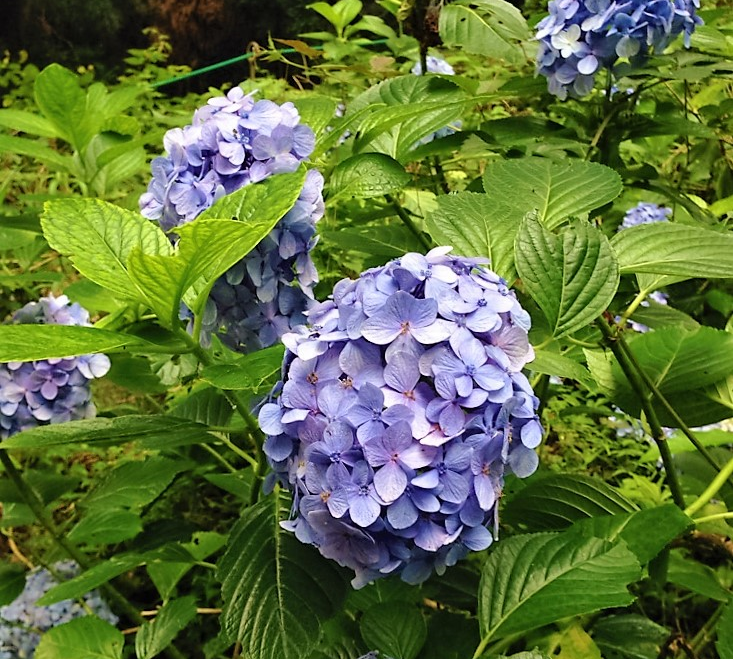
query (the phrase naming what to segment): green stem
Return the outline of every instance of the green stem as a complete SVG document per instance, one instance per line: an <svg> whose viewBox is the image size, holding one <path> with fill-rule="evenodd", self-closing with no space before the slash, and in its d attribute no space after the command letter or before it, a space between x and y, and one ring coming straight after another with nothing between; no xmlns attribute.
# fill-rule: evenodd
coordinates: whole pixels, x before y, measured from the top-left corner
<svg viewBox="0 0 733 659"><path fill-rule="evenodd" d="M652 433L652 437L658 447L665 469L665 478L671 492L674 501L681 509L685 507L684 497L664 431L659 421L648 391L640 375L641 369L632 354L628 349L621 335L614 331L603 317L599 317L597 323L606 342L618 361L619 365L639 399Z"/></svg>
<svg viewBox="0 0 733 659"><path fill-rule="evenodd" d="M389 204L391 204L399 218L416 238L424 249L428 251L432 248L430 241L426 238L425 234L419 229L405 209L400 204L396 198L389 194L385 195L385 197Z"/></svg>
<svg viewBox="0 0 733 659"><path fill-rule="evenodd" d="M693 638L690 642L690 648L697 657L705 647L712 639L713 635L713 631L724 611L726 604L725 602L720 604L716 610Z"/></svg>
<svg viewBox="0 0 733 659"><path fill-rule="evenodd" d="M622 315L618 325L619 328L623 329L630 317L646 298L650 291L645 289L639 292Z"/></svg>
<svg viewBox="0 0 733 659"><path fill-rule="evenodd" d="M722 469L702 494L689 506L685 509L685 513L689 516L693 515L705 506L718 492L725 483L728 478L733 474L733 459L731 459Z"/></svg>
<svg viewBox="0 0 733 659"><path fill-rule="evenodd" d="M51 518L46 512L44 503L36 491L26 482L6 451L0 449L0 462L26 504L30 508L39 524L46 530L57 545L84 570L89 569L90 565L86 555L60 533ZM119 591L108 583L100 586L106 597L110 600L134 622L139 625L143 624L145 620L140 614L137 608ZM178 649L171 645L166 652L173 659L187 659Z"/></svg>
<svg viewBox="0 0 733 659"><path fill-rule="evenodd" d="M728 519L733 519L733 512L727 512L723 513L719 513L711 515L700 517L693 520L696 525L713 521Z"/></svg>

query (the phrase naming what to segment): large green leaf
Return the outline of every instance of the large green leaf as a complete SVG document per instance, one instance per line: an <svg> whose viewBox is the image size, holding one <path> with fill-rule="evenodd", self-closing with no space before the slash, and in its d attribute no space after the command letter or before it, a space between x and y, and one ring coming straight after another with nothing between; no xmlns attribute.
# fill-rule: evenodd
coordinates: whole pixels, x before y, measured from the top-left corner
<svg viewBox="0 0 733 659"><path fill-rule="evenodd" d="M136 336L90 327L54 325L0 325L0 363L15 361L27 361L83 355L87 354L108 352L123 348L144 351L146 346L151 347L150 343Z"/></svg>
<svg viewBox="0 0 733 659"><path fill-rule="evenodd" d="M94 616L85 616L52 628L43 634L33 656L37 659L68 659L72 656L76 659L121 659L124 640L122 632L108 622Z"/></svg>
<svg viewBox="0 0 733 659"><path fill-rule="evenodd" d="M154 620L142 624L135 637L135 651L138 659L152 659L164 650L173 640L177 634L191 622L196 615L197 610L194 596L186 596L168 602L158 611Z"/></svg>
<svg viewBox="0 0 733 659"><path fill-rule="evenodd" d="M350 227L341 227L331 230L319 231L323 241L347 250L352 250L362 252L374 257L384 257L385 260L401 256L408 252L415 251L421 249L414 234L402 224L371 224L366 226Z"/></svg>
<svg viewBox="0 0 733 659"><path fill-rule="evenodd" d="M673 224L669 222L661 222L632 227L616 234L610 242L617 254L621 273L643 273L667 275L673 275L678 278L704 277L709 278L733 278L733 233L724 233L700 227Z"/></svg>
<svg viewBox="0 0 733 659"><path fill-rule="evenodd" d="M133 441L139 442L140 446L149 449L159 449L198 443L205 443L215 441L215 437L207 432L206 426L186 419L160 415L131 415L114 418L99 418L67 422L62 424L53 424L24 431L4 440L0 446L4 449L44 449L48 447L68 444L85 443L104 445L118 444Z"/></svg>
<svg viewBox="0 0 733 659"><path fill-rule="evenodd" d="M82 89L77 75L60 65L55 63L46 67L37 77L34 83L34 91L36 103L44 115L54 126L60 135L74 147L77 151L81 151L93 134L88 127L86 94Z"/></svg>
<svg viewBox="0 0 733 659"><path fill-rule="evenodd" d="M638 614L624 614L620 615L604 616L595 623L592 632L593 638L606 659L658 659L665 641L669 638L670 631L647 618Z"/></svg>
<svg viewBox="0 0 733 659"><path fill-rule="evenodd" d="M503 511L503 521L524 530L533 531L560 530L568 527L578 520L626 513L636 511L636 506L602 480L578 474L557 474L533 481L513 496Z"/></svg>
<svg viewBox="0 0 733 659"><path fill-rule="evenodd" d="M730 597L730 592L720 582L720 578L714 569L710 567L684 555L681 550L674 550L670 552L667 579L669 583L674 584L711 600L722 602L727 602Z"/></svg>
<svg viewBox="0 0 733 659"><path fill-rule="evenodd" d="M98 510L84 516L72 527L67 535L68 540L77 545L99 546L119 543L137 536L143 529L142 521L139 513L126 509L112 508Z"/></svg>
<svg viewBox="0 0 733 659"><path fill-rule="evenodd" d="M373 606L365 611L360 621L360 628L361 634L368 647L373 648L394 659L415 659L425 642L427 634L426 624L422 615L415 605L408 602L390 601Z"/></svg>
<svg viewBox="0 0 733 659"><path fill-rule="evenodd" d="M579 329L590 323L607 308L618 288L619 274L617 261L606 237L585 221L577 220L558 237L546 229L533 216L527 216L523 221L515 241L515 257L517 270L527 290L542 310L549 322L553 336L561 336Z"/></svg>
<svg viewBox="0 0 733 659"><path fill-rule="evenodd" d="M439 244L453 246L456 254L467 256L481 256L490 258L490 268L511 283L516 277L514 262L514 240L520 225L520 221L509 207L484 194L468 192L464 192L453 195L437 197L438 208L426 217L426 227L434 241Z"/></svg>
<svg viewBox="0 0 733 659"><path fill-rule="evenodd" d="M133 251L138 250L143 253L168 255L172 253L170 241L156 225L138 214L97 199L64 199L46 203L41 221L44 233L51 247L69 258L77 269L88 278L111 291L117 296L138 300L147 298L147 293L139 287L129 275L127 261Z"/></svg>
<svg viewBox="0 0 733 659"><path fill-rule="evenodd" d="M554 229L572 217L579 217L612 201L622 192L621 179L615 171L600 164L577 160L557 162L537 157L500 161L487 166L483 178L484 188L491 197L511 205L519 218L532 211L536 211L538 219L549 229Z"/></svg>
<svg viewBox="0 0 733 659"><path fill-rule="evenodd" d="M528 364L528 368L534 372L549 375L572 379L582 384L592 390L592 379L590 373L584 365L567 355L545 349L535 349L535 358Z"/></svg>
<svg viewBox="0 0 733 659"><path fill-rule="evenodd" d="M44 137L53 138L58 136L59 134L55 127L50 121L39 115L27 111L8 108L0 109L0 126L14 130Z"/></svg>
<svg viewBox="0 0 733 659"><path fill-rule="evenodd" d="M693 426L715 422L730 417L733 404L727 399L730 392L730 374L733 370L733 334L702 325L695 329L675 326L627 337L629 347L635 360L687 424ZM586 350L586 358L596 381L618 406L638 419L641 412L641 403L612 354ZM664 407L652 399L662 425L675 427L676 422Z"/></svg>
<svg viewBox="0 0 733 659"><path fill-rule="evenodd" d="M243 655L255 659L302 659L318 642L320 624L336 612L345 594L345 582L336 565L320 556L314 548L301 543L291 534L280 528L283 502L274 494L246 510L231 532L226 552L218 564L218 575L221 580L224 605L222 628L227 638L241 641Z"/></svg>
<svg viewBox="0 0 733 659"><path fill-rule="evenodd" d="M243 390L260 393L271 388L277 380L282 366L284 349L282 345L278 345L246 355L231 363L213 365L203 369L202 378L217 388L232 390Z"/></svg>
<svg viewBox="0 0 733 659"><path fill-rule="evenodd" d="M596 538L583 538L571 532L513 536L498 543L483 566L481 584L479 589L478 612L483 648L493 639L531 630L567 617L630 604L634 599L627 589L627 585L641 578L641 570L635 556L621 543L615 544Z"/></svg>
<svg viewBox="0 0 733 659"><path fill-rule="evenodd" d="M329 202L342 198L365 198L376 197L395 192L403 188L410 180L410 176L401 164L386 154L378 153L362 153L353 156L337 164L333 171L329 180Z"/></svg>
<svg viewBox="0 0 733 659"><path fill-rule="evenodd" d="M70 156L62 154L48 146L43 142L21 137L9 135L0 135L0 152L5 152L28 156L41 162L46 163L64 171L68 171L72 170L74 166Z"/></svg>
<svg viewBox="0 0 733 659"><path fill-rule="evenodd" d="M518 9L504 0L458 0L441 8L439 20L439 30L441 39L446 46L459 47L470 53L489 57L506 59L513 62L520 62L525 58L517 41L529 39L528 25Z"/></svg>

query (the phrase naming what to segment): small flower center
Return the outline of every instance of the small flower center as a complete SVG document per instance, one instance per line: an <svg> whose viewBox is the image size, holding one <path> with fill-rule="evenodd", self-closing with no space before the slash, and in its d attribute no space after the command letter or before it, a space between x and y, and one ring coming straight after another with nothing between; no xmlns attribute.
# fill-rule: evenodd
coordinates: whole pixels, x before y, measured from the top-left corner
<svg viewBox="0 0 733 659"><path fill-rule="evenodd" d="M401 327L400 334L404 335L409 333L410 331L410 322L408 321L404 321L401 323Z"/></svg>
<svg viewBox="0 0 733 659"><path fill-rule="evenodd" d="M326 503L329 499L331 495L331 491L323 491L320 495L320 497L323 503Z"/></svg>
<svg viewBox="0 0 733 659"><path fill-rule="evenodd" d="M367 485L363 485L359 487L359 495L362 496L367 496L369 493L369 489Z"/></svg>
<svg viewBox="0 0 733 659"><path fill-rule="evenodd" d="M335 451L335 452L330 453L329 457L332 463L337 463L341 461L341 457L340 452Z"/></svg>
<svg viewBox="0 0 733 659"><path fill-rule="evenodd" d="M306 380L309 384L316 385L319 379L318 375L315 371L310 373L306 376Z"/></svg>

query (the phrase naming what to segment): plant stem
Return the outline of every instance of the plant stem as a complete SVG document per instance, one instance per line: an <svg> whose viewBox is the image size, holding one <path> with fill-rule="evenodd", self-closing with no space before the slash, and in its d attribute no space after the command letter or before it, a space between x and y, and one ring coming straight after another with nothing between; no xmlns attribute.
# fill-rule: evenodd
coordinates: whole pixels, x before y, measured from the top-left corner
<svg viewBox="0 0 733 659"><path fill-rule="evenodd" d="M700 517L693 520L696 525L713 521L720 520L729 519L733 519L733 512L726 512L724 513L719 513L711 515Z"/></svg>
<svg viewBox="0 0 733 659"><path fill-rule="evenodd" d="M599 317L597 323L607 344L618 361L619 365L639 399L652 433L652 437L658 447L665 469L665 478L671 492L674 501L680 508L685 509L685 502L680 483L673 462L672 455L663 430L651 401L650 393L645 385L644 381L640 376L641 368L619 334L615 332L603 317Z"/></svg>
<svg viewBox="0 0 733 659"><path fill-rule="evenodd" d="M645 299L650 291L644 289L639 292L634 299L627 308L622 315L620 320L618 323L618 328L623 328L626 324L630 317L636 310Z"/></svg>
<svg viewBox="0 0 733 659"><path fill-rule="evenodd" d="M726 602L720 604L716 610L700 629L690 642L690 646L695 656L699 656L700 653L708 643L712 640L713 630L723 613L726 606Z"/></svg>
<svg viewBox="0 0 733 659"><path fill-rule="evenodd" d="M689 516L693 515L705 506L718 492L725 483L728 478L733 474L733 459L731 459L722 469L701 495L689 506L685 509L685 513Z"/></svg>
<svg viewBox="0 0 733 659"><path fill-rule="evenodd" d="M417 239L422 247L426 250L430 250L432 246L423 232L419 229L410 216L400 204L395 197L389 194L385 195L385 197L389 204L391 204L399 218Z"/></svg>
<svg viewBox="0 0 733 659"><path fill-rule="evenodd" d="M84 570L90 567L87 557L79 548L62 536L52 520L46 512L44 503L36 491L26 482L6 451L0 449L0 462L26 504L30 508L39 524L46 530L57 545ZM141 624L145 621L135 606L119 591L108 583L100 586L106 597L110 600L132 620L137 624ZM166 652L173 659L187 659L184 655L171 644Z"/></svg>

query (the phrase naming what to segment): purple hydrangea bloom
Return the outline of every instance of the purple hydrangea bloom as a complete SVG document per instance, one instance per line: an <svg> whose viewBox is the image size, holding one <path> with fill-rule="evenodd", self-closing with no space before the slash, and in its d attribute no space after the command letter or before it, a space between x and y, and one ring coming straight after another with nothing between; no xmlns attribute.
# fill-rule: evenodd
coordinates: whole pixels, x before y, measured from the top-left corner
<svg viewBox="0 0 733 659"><path fill-rule="evenodd" d="M363 273L360 279L339 281L331 298L308 311L309 326L282 336L287 349L283 369L284 378L260 412L258 422L268 437L263 448L273 469L268 483L277 481L294 492L293 519L283 524L302 541L317 546L322 554L355 571L355 588L392 573L416 584L459 560L466 553L486 548L495 538L498 503L506 472L526 478L539 464L535 450L543 435L537 414L538 401L521 369L534 357L527 336L529 318L504 280L485 268L482 259L449 256L450 248L436 248L425 255L411 254Z"/></svg>
<svg viewBox="0 0 733 659"><path fill-rule="evenodd" d="M107 355L95 354L73 357L0 364L0 440L16 433L36 426L94 417L97 410L91 400L90 381L105 375L111 366ZM12 319L14 324L56 324L90 326L89 315L78 303L70 304L66 296L55 297L50 295L35 302L31 302L16 312Z"/></svg>
<svg viewBox="0 0 733 659"><path fill-rule="evenodd" d="M619 231L637 225L667 221L672 212L671 208L661 207L656 204L648 202L641 202L627 211L621 224L618 228Z"/></svg>
<svg viewBox="0 0 733 659"><path fill-rule="evenodd" d="M702 21L696 14L700 0L552 0L549 4L549 14L537 26L536 38L540 43L537 59L537 72L548 78L548 91L564 100L568 96L581 97L587 95L593 88L596 74L600 68L611 68L618 58L627 58L634 62L641 61L652 52L660 53L678 35L683 32L685 45L689 47L691 34Z"/></svg>
<svg viewBox="0 0 733 659"><path fill-rule="evenodd" d="M36 606L36 601L59 582L47 569L34 569L27 574L24 590L13 602L0 608L0 659L32 659L42 634L54 627L91 613L115 626L119 619L112 612L96 590L83 596L83 605L77 600L66 600L47 606ZM72 561L64 561L53 564L52 568L54 573L64 580L77 576L79 572L78 566Z"/></svg>
<svg viewBox="0 0 733 659"><path fill-rule="evenodd" d="M293 103L276 104L268 100L256 101L236 86L224 97L214 97L194 114L192 125L168 131L164 139L166 155L154 159L151 165L153 178L140 200L141 214L158 222L166 232L193 220L226 194L279 173L293 172L313 150L315 143L314 131L300 123L300 117ZM323 178L317 170L310 170L296 204L256 248L215 282L202 321L204 343L208 341L212 333L217 333L231 349L247 352L273 345L282 334L305 322L304 313L313 303L312 287L319 279L310 254L316 243L315 224L324 214Z"/></svg>

